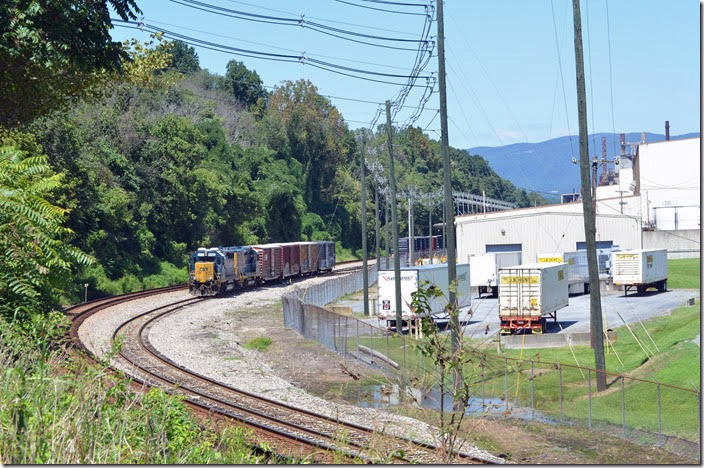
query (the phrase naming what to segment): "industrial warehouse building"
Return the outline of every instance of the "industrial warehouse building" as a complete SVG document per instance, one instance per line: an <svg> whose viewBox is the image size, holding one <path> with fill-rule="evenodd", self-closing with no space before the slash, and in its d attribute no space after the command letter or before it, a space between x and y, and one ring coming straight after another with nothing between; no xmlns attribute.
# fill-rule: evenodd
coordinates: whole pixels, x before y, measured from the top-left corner
<svg viewBox="0 0 704 468"><path fill-rule="evenodd" d="M596 232L597 248L617 247L621 249L667 248L669 258L695 258L700 256L700 137L654 143L641 142L631 145L632 151L628 155L622 140L622 152L615 172L603 171L596 192ZM523 263L535 261L538 254L579 250L585 248L584 221L581 201L536 207L456 216L457 257L460 262L468 261L469 256L502 251L523 251Z"/></svg>

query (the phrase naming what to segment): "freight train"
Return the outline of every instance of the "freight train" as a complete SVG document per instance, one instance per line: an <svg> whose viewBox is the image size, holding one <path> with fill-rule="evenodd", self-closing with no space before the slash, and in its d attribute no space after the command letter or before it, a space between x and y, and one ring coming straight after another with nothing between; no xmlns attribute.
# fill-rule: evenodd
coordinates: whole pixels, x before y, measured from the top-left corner
<svg viewBox="0 0 704 468"><path fill-rule="evenodd" d="M301 242L206 248L200 248L190 256L189 267L189 293L195 296L212 296L252 285L281 281L287 278L299 276L308 276L331 271L335 265L335 243L331 241L318 241L314 242Z"/></svg>

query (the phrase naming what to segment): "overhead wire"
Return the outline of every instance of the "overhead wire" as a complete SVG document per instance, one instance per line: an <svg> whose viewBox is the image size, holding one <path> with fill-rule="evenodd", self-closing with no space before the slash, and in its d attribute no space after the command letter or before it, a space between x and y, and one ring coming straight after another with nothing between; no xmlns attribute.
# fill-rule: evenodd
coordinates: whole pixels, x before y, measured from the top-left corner
<svg viewBox="0 0 704 468"><path fill-rule="evenodd" d="M564 80L564 76L562 67L558 36L557 33L557 28L553 0L551 0L551 6L554 31L556 47L558 59L558 63L560 75L562 83L563 97L565 107L565 111L568 130L568 134L570 143L570 148L573 157L575 155L572 140L572 136L569 121L569 116L566 95Z"/></svg>
<svg viewBox="0 0 704 468"><path fill-rule="evenodd" d="M509 113L509 114L525 139L528 140L528 138L514 114L505 98L489 75L478 55L467 40L466 35L458 35L463 39L464 43L467 48L474 56L480 67L480 69L489 83L491 84L494 89ZM458 29L462 29L459 25L452 14L447 14ZM456 61L461 71L465 72L462 68L461 61Z"/></svg>
<svg viewBox="0 0 704 468"><path fill-rule="evenodd" d="M614 103L613 97L612 64L611 46L610 31L610 25L608 4L608 0L605 0L606 7L607 37L608 46L609 68L609 76L610 98L611 109L612 123L612 131L615 135L615 126ZM614 153L612 154L617 154L616 149L616 144L615 139L612 139L613 149Z"/></svg>
<svg viewBox="0 0 704 468"><path fill-rule="evenodd" d="M312 16L307 16L308 18L323 21L328 23L341 24L362 28L396 33L410 36L414 36L414 34L409 32L386 28L377 27L373 26L347 22ZM263 10L292 15L297 15L299 14L288 11L270 8L238 0L227 0L228 2L249 6Z"/></svg>
<svg viewBox="0 0 704 468"><path fill-rule="evenodd" d="M114 19L115 26L125 27L142 30L146 29L152 32L160 32L167 38L180 40L190 45L202 47L222 52L254 58L285 62L296 62L342 75L364 80L407 87L406 83L393 82L355 75L354 73L383 77L396 78L408 78L408 75L385 73L345 66L301 55L282 54L238 48L196 38L178 33L142 22L125 21Z"/></svg>
<svg viewBox="0 0 704 468"><path fill-rule="evenodd" d="M407 12L385 9L373 7L358 4L345 0L335 0L336 2L366 9L374 10L379 11L399 14L417 16L422 16L425 14L421 13Z"/></svg>
<svg viewBox="0 0 704 468"><path fill-rule="evenodd" d="M265 43L247 40L231 36L219 34L210 31L206 31L154 20L148 20L152 23L173 27L189 31L197 32L221 38L235 40L240 42L253 44L294 53L299 53L299 51L292 49L277 46ZM307 53L306 56L329 58L344 61L388 68L407 71L407 68L387 64L371 62L347 58L331 56L322 54L315 54Z"/></svg>
<svg viewBox="0 0 704 468"><path fill-rule="evenodd" d="M595 113L593 97L593 69L591 57L590 35L589 18L589 1L586 2L586 22L587 42L589 73L590 112L592 123L590 134L592 138L592 145L594 154L597 154L595 127L594 119Z"/></svg>
<svg viewBox="0 0 704 468"><path fill-rule="evenodd" d="M250 12L222 7L197 0L169 0L169 1L196 9L208 11L211 13L250 21L291 26L296 26L313 29L319 32L328 31L341 34L368 39L393 42L408 43L414 43L419 42L415 39L392 37L368 34L336 27L313 21L306 20L304 14L297 18L290 18L279 16L264 15Z"/></svg>

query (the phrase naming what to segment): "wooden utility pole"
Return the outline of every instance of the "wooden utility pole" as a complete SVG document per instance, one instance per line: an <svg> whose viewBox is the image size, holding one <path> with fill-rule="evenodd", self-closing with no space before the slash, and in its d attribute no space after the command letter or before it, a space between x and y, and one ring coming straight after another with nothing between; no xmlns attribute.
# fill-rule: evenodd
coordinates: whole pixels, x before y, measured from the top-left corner
<svg viewBox="0 0 704 468"><path fill-rule="evenodd" d="M441 132L441 145L443 166L445 220L445 226L447 245L448 285L456 284L456 262L454 216L451 180L451 168L448 148L449 144L447 118L446 79L445 66L444 31L443 0L436 0L437 8L438 72ZM460 338L459 313L456 293L456 289L451 286L449 292L450 321L452 350L454 355L460 350ZM462 368L457 368L453 372L455 396L461 387L462 379ZM455 406L462 402L455 401Z"/></svg>
<svg viewBox="0 0 704 468"><path fill-rule="evenodd" d="M390 175L389 179L391 216L392 220L392 232L394 263L395 292L396 314L396 333L402 334L402 309L400 279L400 265L398 237L397 203L393 153L391 120L390 109L390 101L386 100L386 120L387 142L389 157L389 165Z"/></svg>
<svg viewBox="0 0 704 468"><path fill-rule="evenodd" d="M601 304L595 238L596 233L594 206L592 202L588 148L587 113L582 44L580 0L573 0L574 18L574 36L579 123L580 155L580 170L585 232L589 278L590 298L590 325L591 338L594 349L597 385L597 390L602 391L606 389L606 383L603 332Z"/></svg>
<svg viewBox="0 0 704 468"><path fill-rule="evenodd" d="M386 207L385 216L385 249L386 253L385 258L385 268L388 269L389 268L390 254L391 249L390 245L391 241L390 224L389 226L390 218L390 203L389 199L390 195L388 191L385 194L385 209Z"/></svg>
<svg viewBox="0 0 704 468"><path fill-rule="evenodd" d="M377 272L380 266L380 247L379 226L380 222L379 217L379 195L378 184L375 180L374 188L374 192L375 218L375 253Z"/></svg>
<svg viewBox="0 0 704 468"><path fill-rule="evenodd" d="M363 285L363 310L365 316L369 316L369 307L368 274L368 263L367 259L368 255L367 248L367 229L366 220L367 216L366 195L366 179L365 154L366 136L362 133L362 144L360 158L361 180L361 223L362 233L363 269L362 273Z"/></svg>

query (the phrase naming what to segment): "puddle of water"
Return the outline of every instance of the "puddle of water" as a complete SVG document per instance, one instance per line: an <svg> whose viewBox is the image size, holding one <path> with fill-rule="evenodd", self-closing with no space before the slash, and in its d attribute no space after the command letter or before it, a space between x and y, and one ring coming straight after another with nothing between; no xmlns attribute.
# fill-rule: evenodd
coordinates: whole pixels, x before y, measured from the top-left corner
<svg viewBox="0 0 704 468"><path fill-rule="evenodd" d="M504 415L508 410L511 417L527 420L533 420L550 424L557 424L557 422L538 411L533 411L529 408L521 407L509 402L508 406L502 398L490 397L485 398L477 397L470 397L468 406L465 414L469 416ZM398 385L394 384L388 385L380 385L372 384L356 387L344 398L358 406L368 408L383 408L402 404L401 391ZM436 387L423 396L418 388L407 388L407 400L428 409L440 410L440 389ZM446 393L444 397L444 406L446 412L452 408L452 396Z"/></svg>

